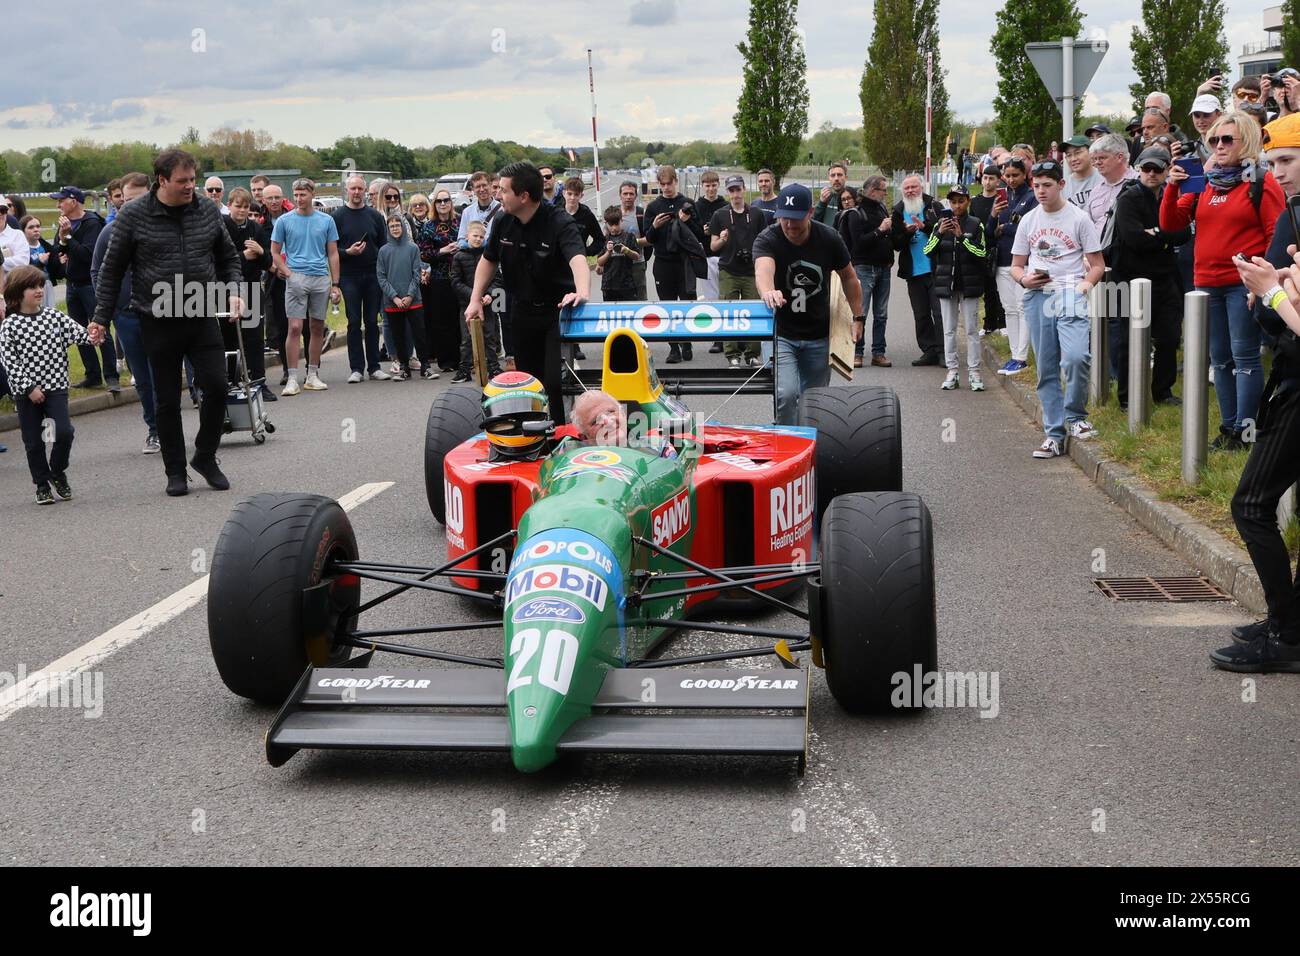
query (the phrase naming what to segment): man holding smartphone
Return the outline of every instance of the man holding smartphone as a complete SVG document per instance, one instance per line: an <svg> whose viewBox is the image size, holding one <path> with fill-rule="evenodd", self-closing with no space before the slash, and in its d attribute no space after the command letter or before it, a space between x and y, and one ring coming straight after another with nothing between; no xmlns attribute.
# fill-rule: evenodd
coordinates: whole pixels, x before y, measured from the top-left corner
<svg viewBox="0 0 1300 956"><path fill-rule="evenodd" d="M1040 401L1045 439L1033 453L1035 459L1050 459L1065 454L1067 436L1081 440L1093 438L1096 432L1085 415L1090 370L1088 293L1103 277L1105 267L1097 231L1087 214L1066 202L1064 195L1064 166L1048 159L1032 166L1032 186L1038 205L1025 215L1017 230L1012 251L1011 277L1025 289L1024 310L1037 362L1037 393ZM1063 369L1066 383L1064 392L1060 383Z"/></svg>

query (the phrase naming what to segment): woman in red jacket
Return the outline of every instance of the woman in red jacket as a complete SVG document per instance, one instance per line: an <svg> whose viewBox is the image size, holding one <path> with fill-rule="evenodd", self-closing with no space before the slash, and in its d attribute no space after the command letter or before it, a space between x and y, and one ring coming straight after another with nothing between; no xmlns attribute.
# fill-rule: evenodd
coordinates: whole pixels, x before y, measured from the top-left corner
<svg viewBox="0 0 1300 956"><path fill-rule="evenodd" d="M1185 169L1175 164L1171 169L1160 207L1160 230L1170 233L1196 221L1194 280L1196 289L1209 294L1209 348L1221 418L1220 435L1212 445L1217 449L1243 448L1242 432L1255 421L1264 384L1260 353L1260 331L1247 306L1247 292L1232 260L1235 255L1257 256L1267 249L1284 203L1283 192L1270 173L1263 173L1262 190L1254 183L1260 174L1261 134L1260 125L1245 113L1230 110L1215 123L1205 139L1213 154L1206 166L1206 185L1203 193L1183 193L1179 185L1188 178Z"/></svg>

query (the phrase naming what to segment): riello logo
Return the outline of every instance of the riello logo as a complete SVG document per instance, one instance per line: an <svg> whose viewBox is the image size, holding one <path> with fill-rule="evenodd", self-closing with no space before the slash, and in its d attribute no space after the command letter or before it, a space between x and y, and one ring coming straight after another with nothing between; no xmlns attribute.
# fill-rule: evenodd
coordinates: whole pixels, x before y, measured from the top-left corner
<svg viewBox="0 0 1300 956"><path fill-rule="evenodd" d="M661 547L667 547L679 540L691 529L691 518L689 494L688 489L682 489L677 495L652 511L652 537L655 544Z"/></svg>

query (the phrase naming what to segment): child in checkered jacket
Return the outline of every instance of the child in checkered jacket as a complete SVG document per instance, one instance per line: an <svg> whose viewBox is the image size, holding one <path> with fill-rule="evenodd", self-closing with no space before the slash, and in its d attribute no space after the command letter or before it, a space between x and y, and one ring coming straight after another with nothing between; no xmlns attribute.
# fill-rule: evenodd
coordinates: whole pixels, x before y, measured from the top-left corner
<svg viewBox="0 0 1300 956"><path fill-rule="evenodd" d="M0 325L0 362L7 368L38 505L52 504L56 497L69 501L73 495L66 475L74 433L68 409L68 348L74 344L91 344L86 330L61 311L43 305L46 279L42 270L22 265L7 274L4 289L5 316ZM46 442L47 432L52 430L52 449L47 459Z"/></svg>

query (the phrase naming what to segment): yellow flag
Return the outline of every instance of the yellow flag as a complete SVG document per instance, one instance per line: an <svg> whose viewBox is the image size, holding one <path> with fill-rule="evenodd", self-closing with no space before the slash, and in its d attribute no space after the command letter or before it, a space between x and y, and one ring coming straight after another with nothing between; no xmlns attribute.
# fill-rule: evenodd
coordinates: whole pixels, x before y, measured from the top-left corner
<svg viewBox="0 0 1300 956"><path fill-rule="evenodd" d="M976 150L976 138L978 129L973 127L971 135L969 150L973 154Z"/></svg>

